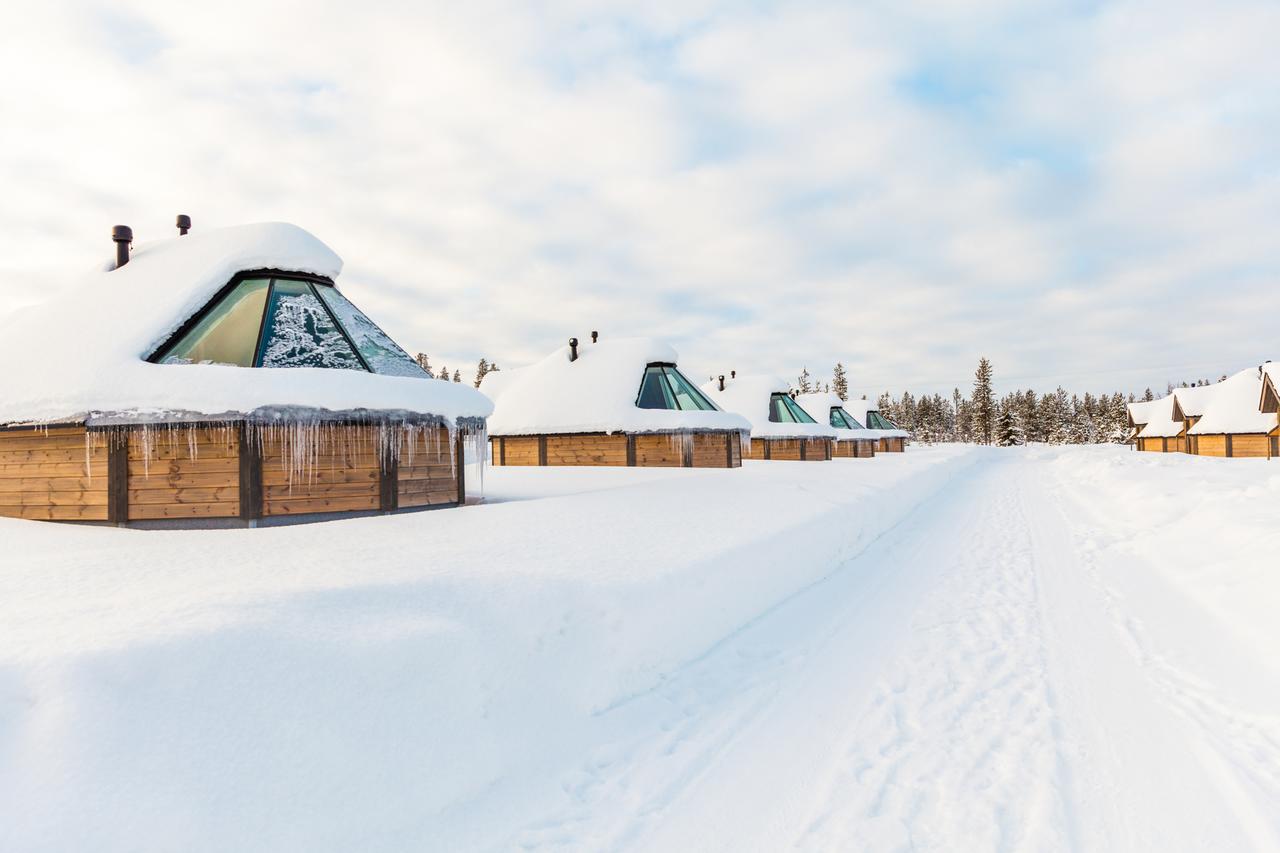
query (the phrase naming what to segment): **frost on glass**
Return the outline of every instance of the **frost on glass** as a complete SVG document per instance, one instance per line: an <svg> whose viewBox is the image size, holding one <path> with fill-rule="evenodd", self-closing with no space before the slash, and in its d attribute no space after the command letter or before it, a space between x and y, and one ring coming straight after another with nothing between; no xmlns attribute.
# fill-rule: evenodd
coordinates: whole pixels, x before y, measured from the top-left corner
<svg viewBox="0 0 1280 853"><path fill-rule="evenodd" d="M381 329L332 286L317 286L316 290L340 322L373 372L378 374L422 378L427 376L420 366Z"/></svg>
<svg viewBox="0 0 1280 853"><path fill-rule="evenodd" d="M271 297L270 315L264 333L265 345L262 351L261 367L313 367L363 370L363 366L323 306L305 283L276 280Z"/></svg>

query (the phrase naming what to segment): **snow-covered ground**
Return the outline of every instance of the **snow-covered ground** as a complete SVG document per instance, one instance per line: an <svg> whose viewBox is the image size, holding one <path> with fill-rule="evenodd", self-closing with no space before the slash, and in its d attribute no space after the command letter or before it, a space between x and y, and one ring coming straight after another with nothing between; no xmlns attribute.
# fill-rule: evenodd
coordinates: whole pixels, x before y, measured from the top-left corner
<svg viewBox="0 0 1280 853"><path fill-rule="evenodd" d="M1280 850L1280 575L1280 463L1132 453L1114 448L1004 450L912 447L906 454L824 463L749 462L741 471L624 469L489 469L485 504L454 510L264 530L157 532L0 521L0 850L920 849Z"/></svg>

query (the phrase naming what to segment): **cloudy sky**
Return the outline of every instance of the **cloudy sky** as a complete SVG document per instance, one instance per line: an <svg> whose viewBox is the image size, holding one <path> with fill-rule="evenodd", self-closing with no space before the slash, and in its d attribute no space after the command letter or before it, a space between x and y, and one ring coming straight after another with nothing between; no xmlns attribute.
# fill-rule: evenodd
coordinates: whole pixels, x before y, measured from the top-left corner
<svg viewBox="0 0 1280 853"><path fill-rule="evenodd" d="M1047 3L888 0L856 3L440 3L190 3L114 1L15 5L0 36L0 180L0 312L58 289L111 253L109 226L129 223L139 241L171 234L174 213L190 213L197 228L264 220L292 220L317 234L345 257L344 289L407 348L472 373L480 355L512 367L539 357L571 336L655 334L673 340L694 377L730 370L825 374L841 359L857 392L944 390L969 383L978 356L992 357L1002 387L1134 388L1231 371L1280 354L1280 4L1247 0Z"/></svg>

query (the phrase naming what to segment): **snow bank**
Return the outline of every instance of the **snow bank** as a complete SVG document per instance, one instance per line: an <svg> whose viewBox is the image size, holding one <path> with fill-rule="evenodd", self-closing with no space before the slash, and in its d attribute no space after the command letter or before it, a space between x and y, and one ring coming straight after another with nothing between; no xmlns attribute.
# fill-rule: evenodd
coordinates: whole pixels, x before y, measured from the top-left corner
<svg viewBox="0 0 1280 853"><path fill-rule="evenodd" d="M801 394L796 397L796 402L819 423L829 423L831 409L844 409L849 416L853 417L844 406L844 402L836 394L827 392L816 392L807 394ZM884 436L883 431L864 429L849 429L834 427L838 440L875 440Z"/></svg>
<svg viewBox="0 0 1280 853"><path fill-rule="evenodd" d="M489 424L490 435L526 435L591 432L655 432L685 430L747 430L750 426L741 416L721 411L694 411L639 408L636 404L646 366L653 363L677 364L678 355L672 347L653 338L622 338L579 344L577 360L570 361L568 345L557 350L541 361L527 367L486 374L480 388L496 402Z"/></svg>
<svg viewBox="0 0 1280 853"><path fill-rule="evenodd" d="M311 234L289 223L265 223L193 232L189 235L137 245L128 264L116 270L109 263L51 301L25 309L8 319L0 339L0 356L11 367L0 374L0 423L79 420L102 413L157 420L172 414L219 416L271 407L336 411L375 409L437 415L449 419L486 416L492 408L488 400L470 387L437 381L370 374L364 371L308 368L266 369L219 365L153 364L143 361L238 272L256 269L277 269L336 278L342 267L341 258Z"/></svg>
<svg viewBox="0 0 1280 853"><path fill-rule="evenodd" d="M725 388L721 391L718 380L713 380L701 386L701 390L719 406L727 411L738 413L749 422L753 438L836 438L836 432L825 420L814 416L815 424L794 423L780 423L770 421L770 403L773 393L789 393L789 386L786 381L774 376L740 376L725 379Z"/></svg>
<svg viewBox="0 0 1280 853"><path fill-rule="evenodd" d="M979 455L962 448L930 448L914 454L813 465L797 462L745 463L743 469L497 469L486 473L490 504L437 513L378 517L291 528L185 532L70 527L0 519L0 625L0 850L120 850L513 849L519 832L591 780L577 771L586 751L626 738L625 715L608 713L661 686L718 642L848 561L970 467ZM597 846L567 829L560 843L581 848Z"/></svg>
<svg viewBox="0 0 1280 853"><path fill-rule="evenodd" d="M1206 407L1202 418L1189 432L1193 435L1268 433L1277 427L1277 415L1273 413L1262 413L1259 408L1262 391L1262 374L1258 368L1248 368L1213 386L1216 390Z"/></svg>

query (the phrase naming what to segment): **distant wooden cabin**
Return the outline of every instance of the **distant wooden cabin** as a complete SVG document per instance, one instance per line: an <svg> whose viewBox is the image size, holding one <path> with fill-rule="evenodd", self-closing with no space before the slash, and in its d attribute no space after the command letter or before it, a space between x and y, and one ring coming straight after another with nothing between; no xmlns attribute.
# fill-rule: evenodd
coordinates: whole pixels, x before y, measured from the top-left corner
<svg viewBox="0 0 1280 853"><path fill-rule="evenodd" d="M880 413L876 403L863 398L846 401L843 408L867 429L878 436L877 449L882 452L898 453L904 452L907 440L911 437L909 432L900 429Z"/></svg>
<svg viewBox="0 0 1280 853"><path fill-rule="evenodd" d="M1159 408L1159 401L1155 400L1131 402L1127 404L1127 422L1129 433L1126 442L1139 450L1144 450L1143 442L1139 440L1141 434ZM1155 450L1154 443L1150 448L1145 448Z"/></svg>
<svg viewBox="0 0 1280 853"><path fill-rule="evenodd" d="M832 455L836 458L873 458L881 435L864 427L844 407L844 401L836 395L827 391L796 395L796 401L820 423L825 411L828 423L837 432Z"/></svg>
<svg viewBox="0 0 1280 853"><path fill-rule="evenodd" d="M0 374L0 516L129 524L247 525L455 505L464 501L464 438L482 435L491 403L474 389L433 380L335 286L342 262L326 245L296 226L274 223L212 230L141 245L130 253L131 231L118 225L116 261L48 304L29 309L0 336L9 364L27 363L28 369Z"/></svg>
<svg viewBox="0 0 1280 853"><path fill-rule="evenodd" d="M1153 401L1143 411L1147 421L1139 429L1134 439L1138 450L1146 452L1185 452L1187 445L1185 422L1178 411L1174 395L1170 394Z"/></svg>
<svg viewBox="0 0 1280 853"><path fill-rule="evenodd" d="M746 458L758 460L789 461L827 461L832 458L836 433L829 425L820 423L791 397L788 384L777 377L763 376L738 376L731 374L729 378L720 377L702 386L702 390L725 410L738 413L750 423L750 443Z"/></svg>
<svg viewBox="0 0 1280 853"><path fill-rule="evenodd" d="M1217 384L1175 388L1173 392L1172 420L1182 424L1181 440L1178 444L1177 451L1192 454L1198 454L1198 437L1190 433L1191 428L1195 426L1203 416L1217 390Z"/></svg>
<svg viewBox="0 0 1280 853"><path fill-rule="evenodd" d="M575 339L539 362L523 368L488 373L480 389L494 399L494 412L489 421L490 458L495 466L604 466L740 468L750 424L742 417L723 411L677 368L677 353L668 344L649 338L601 339L593 332L592 341L581 344Z"/></svg>
<svg viewBox="0 0 1280 853"><path fill-rule="evenodd" d="M1274 402L1274 379L1268 364L1260 368L1248 368L1213 386L1215 390L1205 407L1203 414L1187 432L1197 455L1233 458L1239 457L1270 458L1280 454L1277 439L1280 435L1280 424L1277 420L1277 408ZM1268 390L1268 381L1273 386Z"/></svg>

